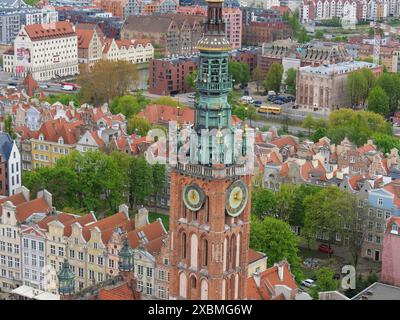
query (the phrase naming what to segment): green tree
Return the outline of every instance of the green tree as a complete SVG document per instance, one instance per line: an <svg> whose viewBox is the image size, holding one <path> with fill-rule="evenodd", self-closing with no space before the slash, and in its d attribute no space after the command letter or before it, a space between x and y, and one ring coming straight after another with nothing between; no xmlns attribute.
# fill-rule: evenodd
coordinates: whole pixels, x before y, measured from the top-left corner
<svg viewBox="0 0 400 320"><path fill-rule="evenodd" d="M382 88L386 94L386 95L388 99L389 106L389 110L393 112L397 110L399 96L400 84L398 80L398 76L394 74L393 75L388 73L383 73L378 79L376 83L376 85Z"/></svg>
<svg viewBox="0 0 400 320"><path fill-rule="evenodd" d="M266 253L268 256L268 264L270 267L286 258L290 266L293 273L297 280L301 279L302 275L300 267L300 259L298 255L297 239L290 229L289 225L283 221L270 217L266 217L262 220L258 220L252 216L250 236L250 247L255 250Z"/></svg>
<svg viewBox="0 0 400 320"><path fill-rule="evenodd" d="M366 79L363 75L363 74L357 71L350 73L347 78L347 90L349 95L351 106L357 106L361 104L361 103L365 101L368 95L368 83Z"/></svg>
<svg viewBox="0 0 400 320"><path fill-rule="evenodd" d="M276 204L276 200L274 192L271 191L262 187L255 189L252 194L252 212L258 219L262 220L269 212L275 208Z"/></svg>
<svg viewBox="0 0 400 320"><path fill-rule="evenodd" d="M130 88L132 88L134 84L138 79L138 73L135 65L127 61L119 61L101 60L95 64L91 72L81 73L77 81L81 87L80 91L80 95L82 102L90 103L97 106L102 104L105 102L110 103L114 97L121 97L127 94Z"/></svg>
<svg viewBox="0 0 400 320"><path fill-rule="evenodd" d="M132 209L140 204L144 204L146 198L152 193L154 189L153 182L153 175L152 168L143 157L134 157L131 162L130 179L130 186L129 195L130 205Z"/></svg>
<svg viewBox="0 0 400 320"><path fill-rule="evenodd" d="M280 88L282 81L283 70L283 66L282 65L277 63L273 63L267 73L265 81L263 83L266 92L267 91L272 90L276 92L276 93L280 92Z"/></svg>
<svg viewBox="0 0 400 320"><path fill-rule="evenodd" d="M198 72L197 70L194 70L188 74L187 75L185 80L188 87L194 90L196 87L196 83L195 83L197 78Z"/></svg>
<svg viewBox="0 0 400 320"><path fill-rule="evenodd" d="M305 207L304 228L308 234L316 234L319 232L325 232L328 236L328 242L329 246L333 243L336 236L336 234L342 234L344 225L353 219L355 214L354 210L355 196L346 191L343 191L335 186L329 186L312 195L307 196L305 199Z"/></svg>
<svg viewBox="0 0 400 320"><path fill-rule="evenodd" d="M379 133L391 135L392 133L390 124L386 122L382 115L368 111L354 111L350 109L341 108L343 109L332 111L329 116L327 136L333 143L338 144L346 137L355 144L359 146L363 145L375 133Z"/></svg>
<svg viewBox="0 0 400 320"><path fill-rule="evenodd" d="M372 137L374 141L374 142L379 149L385 153L390 153L390 150L394 148L400 150L400 140L398 137L392 136L385 134L379 133L375 133Z"/></svg>
<svg viewBox="0 0 400 320"><path fill-rule="evenodd" d="M178 101L170 97L166 96L155 99L155 100L152 101L154 104L170 106L174 107L178 107L179 105Z"/></svg>
<svg viewBox="0 0 400 320"><path fill-rule="evenodd" d="M256 84L256 88L258 94L259 91L261 87L262 89L263 76L262 72L259 66L256 66L253 72L253 78Z"/></svg>
<svg viewBox="0 0 400 320"><path fill-rule="evenodd" d="M315 287L312 287L310 291L311 295L313 299L318 299L318 293L320 292L331 291L335 291L338 287L338 281L337 281L333 278L335 274L335 272L330 269L326 267L323 267L317 271L316 274L316 280Z"/></svg>
<svg viewBox="0 0 400 320"><path fill-rule="evenodd" d="M289 68L286 72L285 84L287 87L287 89L288 93L294 96L296 96L296 83L297 73L296 69L292 68Z"/></svg>
<svg viewBox="0 0 400 320"><path fill-rule="evenodd" d="M127 130L128 128L128 134L136 133L143 137L146 136L151 127L151 125L149 121L145 118L144 118L137 115L132 117L128 120Z"/></svg>
<svg viewBox="0 0 400 320"><path fill-rule="evenodd" d="M374 74L371 70L371 69L366 68L362 68L360 71L364 78L366 79L368 87L368 91L372 89L374 86L376 82L376 78Z"/></svg>
<svg viewBox="0 0 400 320"><path fill-rule="evenodd" d="M234 81L234 85L239 84L241 84L243 88L248 82L250 78L250 69L249 65L244 63L231 60L228 63L229 73L232 77Z"/></svg>
<svg viewBox="0 0 400 320"><path fill-rule="evenodd" d="M323 39L324 37L324 31L322 30L317 30L315 33L315 38L318 39Z"/></svg>
<svg viewBox="0 0 400 320"><path fill-rule="evenodd" d="M303 26L297 34L297 41L300 43L308 43L311 39L309 35L308 35L306 30Z"/></svg>
<svg viewBox="0 0 400 320"><path fill-rule="evenodd" d="M311 138L313 142L317 142L322 138L327 136L327 128L318 128L311 134Z"/></svg>
<svg viewBox="0 0 400 320"><path fill-rule="evenodd" d="M46 97L46 101L50 103L51 104L55 104L53 103L59 102L64 105L68 105L72 102L75 108L76 107L80 107L80 102L78 94L69 94L61 93L59 94L50 94L50 95Z"/></svg>
<svg viewBox="0 0 400 320"><path fill-rule="evenodd" d="M13 125L12 118L10 114L7 114L4 120L4 131L10 135L11 139L13 139L13 141L16 137L16 133L14 131Z"/></svg>
<svg viewBox="0 0 400 320"><path fill-rule="evenodd" d="M252 121L257 121L260 117L258 113L256 108L252 105L247 105L249 106L245 106L245 113L246 119L248 119L250 123L250 128L252 125Z"/></svg>
<svg viewBox="0 0 400 320"><path fill-rule="evenodd" d="M234 105L232 113L238 117L243 121L245 120L247 115L246 112L246 108L245 106L241 104Z"/></svg>
<svg viewBox="0 0 400 320"><path fill-rule="evenodd" d="M113 99L110 110L113 114L118 114L120 113L126 116L128 119L132 117L141 111L143 108L134 96L128 95L126 95L121 97Z"/></svg>
<svg viewBox="0 0 400 320"><path fill-rule="evenodd" d="M385 92L380 86L375 86L370 92L368 96L368 110L382 115L385 116L388 114L389 110L389 100L386 93Z"/></svg>
<svg viewBox="0 0 400 320"><path fill-rule="evenodd" d="M308 136L312 135L311 134L311 130L314 126L315 125L315 121L311 113L308 113L306 117L304 119L301 125L302 128L308 129Z"/></svg>

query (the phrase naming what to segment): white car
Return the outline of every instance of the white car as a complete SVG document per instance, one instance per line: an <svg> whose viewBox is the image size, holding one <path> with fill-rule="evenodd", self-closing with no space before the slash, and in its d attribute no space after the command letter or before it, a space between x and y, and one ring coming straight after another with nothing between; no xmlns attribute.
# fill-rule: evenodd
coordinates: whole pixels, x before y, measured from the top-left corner
<svg viewBox="0 0 400 320"><path fill-rule="evenodd" d="M311 279L307 279L303 281L302 282L301 284L305 287L309 288L315 286L315 281Z"/></svg>

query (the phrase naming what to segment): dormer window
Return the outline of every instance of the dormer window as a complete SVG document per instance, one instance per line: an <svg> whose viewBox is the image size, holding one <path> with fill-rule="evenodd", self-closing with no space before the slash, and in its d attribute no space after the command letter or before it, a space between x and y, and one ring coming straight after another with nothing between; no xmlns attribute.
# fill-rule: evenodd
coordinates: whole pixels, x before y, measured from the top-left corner
<svg viewBox="0 0 400 320"><path fill-rule="evenodd" d="M41 134L39 136L39 141L44 141L44 136L45 135Z"/></svg>
<svg viewBox="0 0 400 320"><path fill-rule="evenodd" d="M65 144L64 143L64 141L62 137L61 136L58 140L58 143L61 145Z"/></svg>
<svg viewBox="0 0 400 320"><path fill-rule="evenodd" d="M398 225L395 223L393 223L392 226L391 233L394 234L398 234Z"/></svg>

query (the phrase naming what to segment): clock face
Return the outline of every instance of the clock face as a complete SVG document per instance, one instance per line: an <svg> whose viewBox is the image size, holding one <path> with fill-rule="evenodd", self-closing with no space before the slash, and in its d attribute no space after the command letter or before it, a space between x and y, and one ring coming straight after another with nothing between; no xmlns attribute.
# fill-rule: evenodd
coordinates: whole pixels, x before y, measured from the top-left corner
<svg viewBox="0 0 400 320"><path fill-rule="evenodd" d="M183 191L183 199L184 203L188 209L194 211L198 211L202 206L204 202L205 198L204 192L201 189L198 185L194 184L185 187Z"/></svg>
<svg viewBox="0 0 400 320"><path fill-rule="evenodd" d="M246 206L248 199L248 189L246 185L240 180L236 180L238 181L233 182L226 192L226 209L228 214L232 217L236 217L240 215Z"/></svg>

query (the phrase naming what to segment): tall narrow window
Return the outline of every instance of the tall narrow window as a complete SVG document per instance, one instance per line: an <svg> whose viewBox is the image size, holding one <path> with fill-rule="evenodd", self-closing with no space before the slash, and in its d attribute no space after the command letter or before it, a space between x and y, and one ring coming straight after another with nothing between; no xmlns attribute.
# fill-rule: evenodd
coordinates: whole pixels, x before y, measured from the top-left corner
<svg viewBox="0 0 400 320"><path fill-rule="evenodd" d="M231 238L229 252L229 268L232 269L234 265L235 251L235 236L232 236Z"/></svg>
<svg viewBox="0 0 400 320"><path fill-rule="evenodd" d="M186 234L184 233L182 233L182 258L185 259L186 259Z"/></svg>
<svg viewBox="0 0 400 320"><path fill-rule="evenodd" d="M197 277L193 276L191 278L191 288L194 288L192 289L196 288L196 278Z"/></svg>
<svg viewBox="0 0 400 320"><path fill-rule="evenodd" d="M203 241L203 265L206 266L208 265L208 241L209 240L205 239Z"/></svg>

